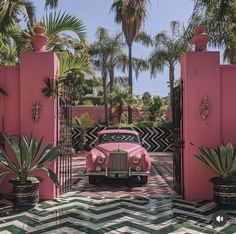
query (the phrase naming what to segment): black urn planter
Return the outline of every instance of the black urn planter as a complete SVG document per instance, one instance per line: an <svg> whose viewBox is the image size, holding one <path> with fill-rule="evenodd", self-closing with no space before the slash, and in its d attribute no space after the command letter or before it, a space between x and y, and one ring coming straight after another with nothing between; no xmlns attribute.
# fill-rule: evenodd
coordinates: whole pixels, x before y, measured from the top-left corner
<svg viewBox="0 0 236 234"><path fill-rule="evenodd" d="M235 208L236 206L236 178L226 179L224 179L220 177L215 177L210 179L211 180L209 181L213 183L213 190L214 200L220 207L225 208Z"/></svg>
<svg viewBox="0 0 236 234"><path fill-rule="evenodd" d="M22 211L23 210L27 210L34 207L39 201L39 183L41 183L37 180L25 180L11 179L9 182L13 185L12 196L12 201L14 205L14 209L15 208Z"/></svg>

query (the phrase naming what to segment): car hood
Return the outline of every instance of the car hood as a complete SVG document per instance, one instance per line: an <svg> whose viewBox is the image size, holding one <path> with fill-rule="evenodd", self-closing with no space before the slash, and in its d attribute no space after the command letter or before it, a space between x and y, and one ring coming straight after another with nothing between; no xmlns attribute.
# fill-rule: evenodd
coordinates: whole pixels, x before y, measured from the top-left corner
<svg viewBox="0 0 236 234"><path fill-rule="evenodd" d="M105 154L107 154L112 151L119 149L119 150L127 152L128 154L133 152L139 149L143 149L141 148L143 147L137 144L127 143L108 143L104 144L100 144L95 146L95 148Z"/></svg>

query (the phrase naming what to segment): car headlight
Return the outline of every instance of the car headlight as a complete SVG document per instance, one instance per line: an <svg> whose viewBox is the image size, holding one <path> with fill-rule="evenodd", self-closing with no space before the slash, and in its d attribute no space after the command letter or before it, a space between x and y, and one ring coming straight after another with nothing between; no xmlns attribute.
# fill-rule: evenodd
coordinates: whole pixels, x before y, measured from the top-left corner
<svg viewBox="0 0 236 234"><path fill-rule="evenodd" d="M100 155L97 159L97 161L100 165L101 164L105 161L105 157L101 156Z"/></svg>
<svg viewBox="0 0 236 234"><path fill-rule="evenodd" d="M132 160L133 163L136 164L140 162L140 158L136 156L134 156Z"/></svg>

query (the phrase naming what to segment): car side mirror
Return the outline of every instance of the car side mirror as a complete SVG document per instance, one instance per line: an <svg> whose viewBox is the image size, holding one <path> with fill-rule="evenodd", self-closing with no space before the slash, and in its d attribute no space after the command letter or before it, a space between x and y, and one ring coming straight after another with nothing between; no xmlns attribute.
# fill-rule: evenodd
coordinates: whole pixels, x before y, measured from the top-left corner
<svg viewBox="0 0 236 234"><path fill-rule="evenodd" d="M144 146L145 146L145 141L143 140L141 140L141 145Z"/></svg>

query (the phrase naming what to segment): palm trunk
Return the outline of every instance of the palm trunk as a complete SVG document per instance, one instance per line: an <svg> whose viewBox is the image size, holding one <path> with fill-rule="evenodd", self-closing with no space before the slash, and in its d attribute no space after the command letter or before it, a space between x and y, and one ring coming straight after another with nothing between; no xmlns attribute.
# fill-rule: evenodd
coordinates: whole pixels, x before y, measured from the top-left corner
<svg viewBox="0 0 236 234"><path fill-rule="evenodd" d="M112 93L114 88L114 67L110 67L109 71L110 85L110 93ZM112 110L112 101L110 101L109 116L110 122L113 123Z"/></svg>
<svg viewBox="0 0 236 234"><path fill-rule="evenodd" d="M102 68L102 76L103 84L104 100L104 104L105 120L105 125L108 126L108 107L107 92L107 71L105 65L103 65Z"/></svg>
<svg viewBox="0 0 236 234"><path fill-rule="evenodd" d="M132 74L132 45L129 45L129 73L128 82L130 93L131 94L133 94L133 89ZM132 110L130 106L128 108L128 123L131 124L132 122Z"/></svg>
<svg viewBox="0 0 236 234"><path fill-rule="evenodd" d="M119 106L117 111L118 115L118 122L120 123L121 122L121 118L123 111L123 106Z"/></svg>
<svg viewBox="0 0 236 234"><path fill-rule="evenodd" d="M174 65L171 64L169 70L169 75L170 91L170 99L172 114L172 120L173 118L173 102L174 104L173 97L174 81Z"/></svg>

